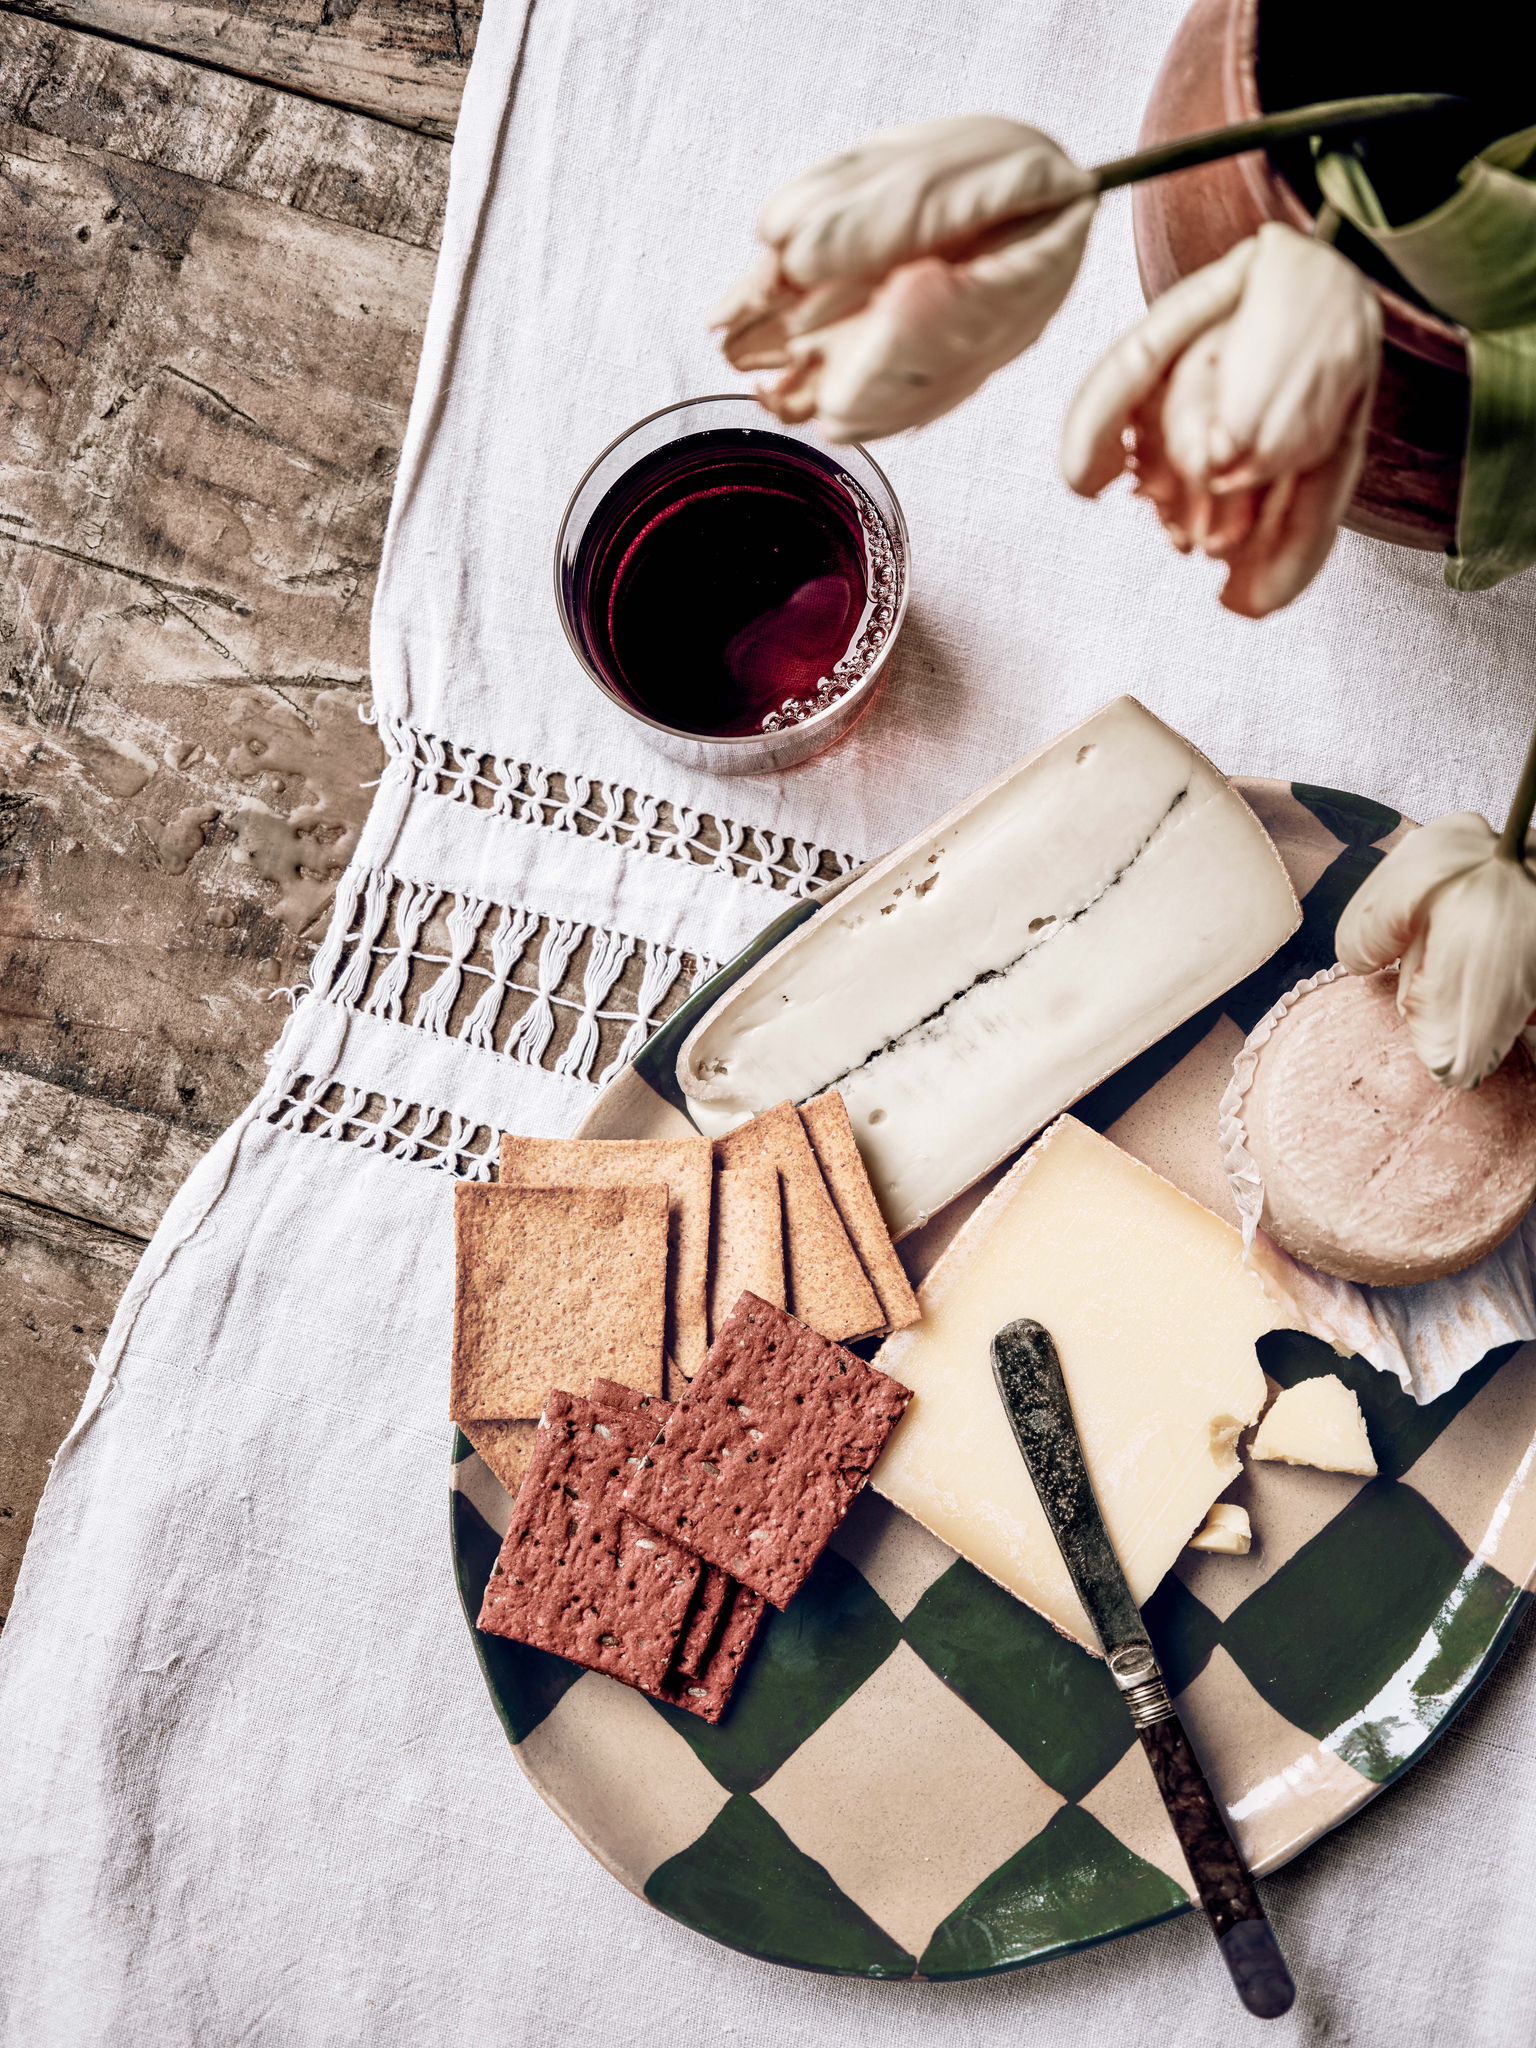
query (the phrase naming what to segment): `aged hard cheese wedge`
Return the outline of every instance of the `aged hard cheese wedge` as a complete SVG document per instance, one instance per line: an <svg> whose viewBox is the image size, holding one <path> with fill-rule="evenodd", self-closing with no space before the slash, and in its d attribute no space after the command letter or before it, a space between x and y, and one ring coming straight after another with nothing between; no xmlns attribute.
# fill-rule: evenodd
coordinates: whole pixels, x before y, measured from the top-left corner
<svg viewBox="0 0 1536 2048"><path fill-rule="evenodd" d="M920 1289L923 1321L886 1341L876 1363L915 1391L912 1402L872 1477L873 1487L1074 1639L1093 1648L1091 1633L1010 1430L990 1373L990 1342L997 1329L1020 1316L1041 1321L1056 1341L1091 1477L1116 1549L1138 1603L1148 1597L1239 1470L1236 1437L1260 1414L1266 1388L1253 1345L1277 1318L1262 1288L1244 1264L1239 1232L1069 1116L1042 1137L980 1207Z"/></svg>
<svg viewBox="0 0 1536 2048"><path fill-rule="evenodd" d="M786 1098L801 1103L837 1086L893 1236L911 1231L1096 1084L1258 966L1298 925L1298 904L1274 847L1248 807L1204 757L1132 699L1124 697L977 795L911 844L874 866L735 987L684 1041L677 1076L701 1129L719 1134Z"/></svg>
<svg viewBox="0 0 1536 2048"><path fill-rule="evenodd" d="M1216 1554L1248 1555L1252 1546L1251 1522L1247 1510L1238 1503L1217 1502L1211 1508L1204 1524L1191 1538L1187 1547L1192 1550Z"/></svg>
<svg viewBox="0 0 1536 2048"><path fill-rule="evenodd" d="M1329 1374L1299 1382L1276 1396L1250 1446L1250 1456L1259 1461L1281 1462L1372 1478L1378 1470L1357 1396L1335 1375Z"/></svg>

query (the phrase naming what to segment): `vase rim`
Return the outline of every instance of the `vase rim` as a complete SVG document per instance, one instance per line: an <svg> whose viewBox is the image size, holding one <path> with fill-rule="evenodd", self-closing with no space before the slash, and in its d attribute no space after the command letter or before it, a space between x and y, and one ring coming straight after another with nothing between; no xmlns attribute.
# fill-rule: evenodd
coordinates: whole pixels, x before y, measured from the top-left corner
<svg viewBox="0 0 1536 2048"><path fill-rule="evenodd" d="M1411 353L1452 368L1465 368L1465 343L1458 325L1415 304L1386 284L1371 279L1382 305L1389 338ZM1236 103L1236 120L1257 119L1269 111L1262 102L1258 79L1259 16L1266 0L1234 0L1229 9L1226 49L1227 85ZM1266 150L1238 156L1234 162L1260 212L1310 234L1317 223L1288 179L1275 168Z"/></svg>

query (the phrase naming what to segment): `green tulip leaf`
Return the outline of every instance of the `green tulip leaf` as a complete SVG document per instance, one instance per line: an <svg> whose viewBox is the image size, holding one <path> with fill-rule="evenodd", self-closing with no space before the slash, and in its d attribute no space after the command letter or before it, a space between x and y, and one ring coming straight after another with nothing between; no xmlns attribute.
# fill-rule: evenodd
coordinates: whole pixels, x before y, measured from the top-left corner
<svg viewBox="0 0 1536 2048"><path fill-rule="evenodd" d="M1536 127L1500 140L1462 169L1456 191L1431 213L1394 225L1359 160L1347 153L1329 152L1318 161L1318 181L1327 199L1376 245L1417 293L1467 331L1471 398L1455 547L1446 567L1447 582L1456 590L1487 590L1536 561L1536 260L1536 132Z"/></svg>

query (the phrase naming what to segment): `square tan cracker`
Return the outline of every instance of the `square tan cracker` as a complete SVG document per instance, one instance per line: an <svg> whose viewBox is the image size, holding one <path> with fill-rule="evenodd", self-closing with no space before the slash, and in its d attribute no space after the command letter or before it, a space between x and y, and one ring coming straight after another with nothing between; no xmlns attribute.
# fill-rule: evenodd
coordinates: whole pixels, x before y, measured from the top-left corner
<svg viewBox="0 0 1536 2048"><path fill-rule="evenodd" d="M459 1424L464 1434L484 1464L508 1494L515 1496L527 1471L536 1444L538 1424L528 1420L505 1420L501 1421L472 1421Z"/></svg>
<svg viewBox="0 0 1536 2048"><path fill-rule="evenodd" d="M714 1337L744 1290L781 1307L786 1307L783 1208L780 1178L776 1167L766 1165L725 1170L715 1174L709 1301L710 1338Z"/></svg>
<svg viewBox="0 0 1536 2048"><path fill-rule="evenodd" d="M725 1169L772 1164L782 1178L788 1307L799 1319L824 1336L840 1342L884 1329L881 1307L830 1195L797 1110L787 1101L714 1142L716 1164Z"/></svg>
<svg viewBox="0 0 1536 2048"><path fill-rule="evenodd" d="M835 1205L852 1240L879 1301L888 1330L895 1333L920 1319L919 1303L891 1239L840 1092L833 1090L802 1107L799 1113Z"/></svg>
<svg viewBox="0 0 1536 2048"><path fill-rule="evenodd" d="M664 1186L576 1189L506 1188L473 1184L456 1189L456 1293L450 1412L455 1421L537 1419L551 1385L582 1393L601 1375L655 1394L661 1392L667 1253L667 1192Z"/></svg>
<svg viewBox="0 0 1536 2048"><path fill-rule="evenodd" d="M708 1139L618 1140L541 1139L503 1135L500 1152L500 1184L533 1187L588 1187L663 1183L670 1195L666 1351L686 1376L697 1370L707 1346L706 1296L709 1249L712 1158Z"/></svg>

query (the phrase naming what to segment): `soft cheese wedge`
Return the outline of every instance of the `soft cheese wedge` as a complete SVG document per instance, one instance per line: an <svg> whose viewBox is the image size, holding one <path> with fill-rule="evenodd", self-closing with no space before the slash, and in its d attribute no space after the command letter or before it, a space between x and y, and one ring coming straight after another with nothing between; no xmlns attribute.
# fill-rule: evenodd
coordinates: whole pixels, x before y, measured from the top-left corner
<svg viewBox="0 0 1536 2048"><path fill-rule="evenodd" d="M1249 1448L1253 1460L1301 1465L1368 1478L1376 1477L1377 1467L1358 1398L1336 1375L1327 1374L1302 1381L1276 1395Z"/></svg>
<svg viewBox="0 0 1536 2048"><path fill-rule="evenodd" d="M1014 1439L992 1377L989 1346L997 1330L1020 1316L1042 1322L1056 1342L1095 1491L1135 1599L1145 1602L1238 1471L1237 1436L1260 1414L1267 1388L1253 1346L1278 1315L1243 1259L1240 1233L1074 1118L1064 1117L1025 1155L979 1208L921 1288L922 1321L885 1342L876 1363L914 1390L914 1399L872 1475L874 1488L1075 1640L1097 1647Z"/></svg>
<svg viewBox="0 0 1536 2048"><path fill-rule="evenodd" d="M699 1127L716 1136L787 1098L803 1104L834 1084L842 1095L893 1236L913 1230L1091 1088L1261 964L1298 925L1300 909L1276 849L1244 801L1197 751L1133 699L1123 697L974 797L906 847L876 865L730 991L683 1043L676 1072Z"/></svg>

